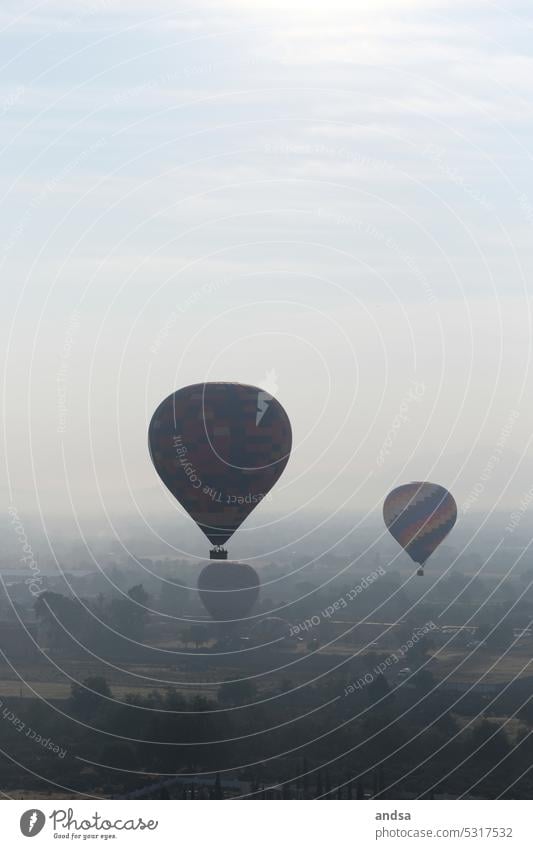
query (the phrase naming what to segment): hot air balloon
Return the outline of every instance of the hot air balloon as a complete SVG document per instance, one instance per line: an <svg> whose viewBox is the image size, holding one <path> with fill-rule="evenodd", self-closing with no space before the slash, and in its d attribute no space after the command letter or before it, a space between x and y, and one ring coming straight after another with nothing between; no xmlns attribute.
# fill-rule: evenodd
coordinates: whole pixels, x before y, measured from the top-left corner
<svg viewBox="0 0 533 849"><path fill-rule="evenodd" d="M227 561L223 563L209 563L201 572L198 581L198 590L202 602L212 618L220 623L233 623L246 617L257 600L260 583L257 573L251 566L238 562Z"/></svg>
<svg viewBox="0 0 533 849"><path fill-rule="evenodd" d="M395 488L386 498L383 508L384 521L391 534L410 556L412 560L420 565L417 574L423 575L426 561L449 533L455 524L457 516L457 507L453 496L442 486L426 482L413 482Z"/></svg>
<svg viewBox="0 0 533 849"><path fill-rule="evenodd" d="M210 556L214 559L227 559L227 553L222 547L252 511L268 493L280 477L289 459L292 441L291 426L287 415L281 404L268 393L255 386L227 382L197 384L183 388L168 396L155 411L149 426L149 446L152 461L158 474L165 485L185 509L214 546Z"/></svg>

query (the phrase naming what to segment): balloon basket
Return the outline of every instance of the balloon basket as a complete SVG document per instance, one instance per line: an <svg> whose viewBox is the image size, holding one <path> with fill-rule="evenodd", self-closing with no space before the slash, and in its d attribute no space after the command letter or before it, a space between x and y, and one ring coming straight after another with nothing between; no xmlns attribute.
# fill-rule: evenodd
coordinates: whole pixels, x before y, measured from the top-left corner
<svg viewBox="0 0 533 849"><path fill-rule="evenodd" d="M419 568L417 571L417 576L422 577L424 577L424 568Z"/></svg>
<svg viewBox="0 0 533 849"><path fill-rule="evenodd" d="M210 560L228 560L228 551L221 547L216 547L210 550Z"/></svg>

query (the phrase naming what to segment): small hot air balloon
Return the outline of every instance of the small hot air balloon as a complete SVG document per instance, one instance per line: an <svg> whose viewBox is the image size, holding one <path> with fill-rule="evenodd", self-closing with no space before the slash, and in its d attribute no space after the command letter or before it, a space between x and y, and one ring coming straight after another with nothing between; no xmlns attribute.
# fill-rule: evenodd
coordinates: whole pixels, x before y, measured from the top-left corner
<svg viewBox="0 0 533 849"><path fill-rule="evenodd" d="M292 441L290 421L281 404L269 394L258 387L235 383L202 383L183 388L168 396L155 411L149 426L149 445L152 462L164 484L185 509L214 546L210 557L225 560L228 554L221 548L268 493L280 477L289 459Z"/></svg>
<svg viewBox="0 0 533 849"><path fill-rule="evenodd" d="M412 560L420 565L417 574L423 576L425 562L437 548L454 526L457 516L457 507L453 496L442 486L426 482L413 482L395 488L385 499L383 510L384 521L391 534L410 556Z"/></svg>
<svg viewBox="0 0 533 849"><path fill-rule="evenodd" d="M223 623L234 623L245 618L252 608L258 598L260 582L257 573L251 566L238 562L227 561L223 563L209 563L201 572L198 581L198 589L201 600L213 620Z"/></svg>

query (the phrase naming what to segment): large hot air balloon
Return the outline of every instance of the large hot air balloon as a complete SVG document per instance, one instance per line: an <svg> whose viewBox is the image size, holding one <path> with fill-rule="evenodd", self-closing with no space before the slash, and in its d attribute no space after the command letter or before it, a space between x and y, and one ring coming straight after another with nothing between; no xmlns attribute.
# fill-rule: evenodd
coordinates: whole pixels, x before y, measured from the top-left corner
<svg viewBox="0 0 533 849"><path fill-rule="evenodd" d="M224 559L228 556L222 547L252 511L268 493L280 477L289 459L292 441L291 426L286 412L277 400L258 387L235 383L204 383L185 387L168 396L155 411L149 427L149 444L152 461L162 481L213 544L211 558Z"/></svg>
<svg viewBox="0 0 533 849"><path fill-rule="evenodd" d="M213 620L223 623L235 622L246 617L257 600L260 582L257 573L251 566L238 562L227 562L221 563L209 563L201 572L198 581L198 589L201 600Z"/></svg>
<svg viewBox="0 0 533 849"><path fill-rule="evenodd" d="M386 498L383 508L384 521L391 534L410 556L412 560L420 565L417 574L423 575L426 561L453 528L457 517L457 507L453 496L442 486L426 482L412 482L395 488Z"/></svg>

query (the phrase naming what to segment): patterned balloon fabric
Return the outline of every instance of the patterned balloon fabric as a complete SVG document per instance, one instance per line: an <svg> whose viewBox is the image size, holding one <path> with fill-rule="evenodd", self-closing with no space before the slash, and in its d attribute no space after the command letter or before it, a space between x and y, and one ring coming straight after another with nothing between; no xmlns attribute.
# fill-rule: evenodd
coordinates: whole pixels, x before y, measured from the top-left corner
<svg viewBox="0 0 533 849"><path fill-rule="evenodd" d="M416 563L423 565L455 525L457 515L457 507L453 496L442 486L426 482L413 482L394 489L386 498L383 509L385 524L392 535Z"/></svg>
<svg viewBox="0 0 533 849"><path fill-rule="evenodd" d="M214 545L222 546L273 487L283 472L289 459L292 442L291 426L286 412L277 400L258 387L234 383L204 383L185 387L167 397L155 411L149 427L149 444L152 461L162 481Z"/></svg>

